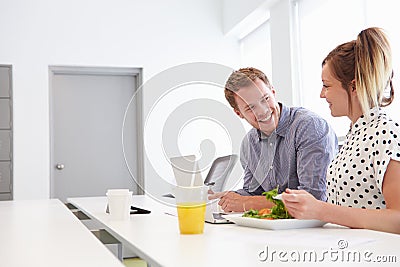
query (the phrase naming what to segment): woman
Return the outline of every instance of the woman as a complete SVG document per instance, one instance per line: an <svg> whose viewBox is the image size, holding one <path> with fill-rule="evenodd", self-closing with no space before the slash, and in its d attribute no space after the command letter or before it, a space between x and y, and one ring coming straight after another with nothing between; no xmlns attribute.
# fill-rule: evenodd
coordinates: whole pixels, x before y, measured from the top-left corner
<svg viewBox="0 0 400 267"><path fill-rule="evenodd" d="M347 116L351 121L351 125L345 141L339 153L330 165L327 171L327 183L328 201L324 202L317 200L310 194L302 190L293 190L287 189L283 197L285 205L291 215L300 219L317 219L354 228L363 228L395 233L400 233L400 128L399 124L391 120L380 107L389 105L393 100L394 93L392 83L393 76L390 45L383 31L378 28L369 28L362 31L355 40L340 45L328 54L322 64L322 78L323 86L320 97L325 98L334 117ZM385 95L385 90L390 87L390 96Z"/></svg>

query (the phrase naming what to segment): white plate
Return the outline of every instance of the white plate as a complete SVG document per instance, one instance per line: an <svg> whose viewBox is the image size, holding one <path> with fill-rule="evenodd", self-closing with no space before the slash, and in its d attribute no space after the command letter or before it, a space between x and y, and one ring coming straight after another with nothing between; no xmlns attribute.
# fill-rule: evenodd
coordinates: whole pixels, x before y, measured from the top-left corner
<svg viewBox="0 0 400 267"><path fill-rule="evenodd" d="M256 228L260 228L274 230L292 229L320 227L327 223L317 220L310 220L288 219L278 219L270 220L254 218L246 217L242 217L242 214L231 214L229 215L222 215L223 217L232 222L241 226L244 226Z"/></svg>

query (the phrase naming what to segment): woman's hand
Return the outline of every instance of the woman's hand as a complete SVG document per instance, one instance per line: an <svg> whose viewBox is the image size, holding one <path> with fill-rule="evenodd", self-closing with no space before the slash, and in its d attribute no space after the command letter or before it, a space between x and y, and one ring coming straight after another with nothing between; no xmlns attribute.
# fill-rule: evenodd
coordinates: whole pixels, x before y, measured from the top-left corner
<svg viewBox="0 0 400 267"><path fill-rule="evenodd" d="M320 201L316 199L309 193L303 190L296 190L286 189L285 193L282 195L282 199L288 212L294 217L298 219L320 219L321 215L322 207L324 202Z"/></svg>

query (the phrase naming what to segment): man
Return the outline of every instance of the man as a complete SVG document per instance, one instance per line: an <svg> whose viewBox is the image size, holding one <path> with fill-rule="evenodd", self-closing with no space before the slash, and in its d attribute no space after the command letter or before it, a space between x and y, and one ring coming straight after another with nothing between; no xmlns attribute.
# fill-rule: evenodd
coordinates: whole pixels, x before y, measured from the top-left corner
<svg viewBox="0 0 400 267"><path fill-rule="evenodd" d="M272 207L273 203L266 200L262 193L279 187L279 192L283 192L286 188L306 190L320 200L326 201L326 171L337 150L337 139L335 133L326 121L314 113L301 107L287 107L275 100L275 91L265 74L256 68L244 68L233 72L226 82L225 89L225 97L238 116L244 119L253 127L244 138L241 145L240 159L244 172L244 184L243 189L212 194L209 198L214 199L220 198L219 204L225 212L235 212Z"/></svg>

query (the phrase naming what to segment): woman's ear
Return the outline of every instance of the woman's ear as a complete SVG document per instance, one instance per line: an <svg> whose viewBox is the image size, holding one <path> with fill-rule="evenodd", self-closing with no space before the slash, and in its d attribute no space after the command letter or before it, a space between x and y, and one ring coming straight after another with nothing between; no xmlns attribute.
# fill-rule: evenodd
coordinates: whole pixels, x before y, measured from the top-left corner
<svg viewBox="0 0 400 267"><path fill-rule="evenodd" d="M351 82L351 91L354 92L356 91L356 83L354 78Z"/></svg>
<svg viewBox="0 0 400 267"><path fill-rule="evenodd" d="M275 98L276 92L273 86L271 86L271 89L270 89L272 93L274 96Z"/></svg>

